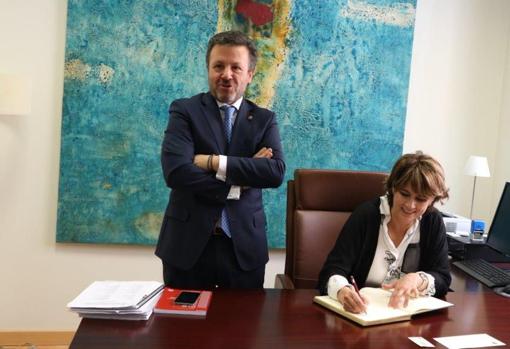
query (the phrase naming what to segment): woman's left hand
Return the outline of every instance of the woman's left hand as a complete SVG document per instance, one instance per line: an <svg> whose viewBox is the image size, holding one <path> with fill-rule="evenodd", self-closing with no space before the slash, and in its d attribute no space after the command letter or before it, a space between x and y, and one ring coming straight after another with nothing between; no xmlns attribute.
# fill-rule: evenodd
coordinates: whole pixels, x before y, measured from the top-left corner
<svg viewBox="0 0 510 349"><path fill-rule="evenodd" d="M422 281L421 277L416 273L410 273L399 279L386 284L382 284L382 288L388 290L393 290L392 294L389 301L388 306L394 308L403 308L407 307L410 298L415 298L419 296L420 292L418 288Z"/></svg>

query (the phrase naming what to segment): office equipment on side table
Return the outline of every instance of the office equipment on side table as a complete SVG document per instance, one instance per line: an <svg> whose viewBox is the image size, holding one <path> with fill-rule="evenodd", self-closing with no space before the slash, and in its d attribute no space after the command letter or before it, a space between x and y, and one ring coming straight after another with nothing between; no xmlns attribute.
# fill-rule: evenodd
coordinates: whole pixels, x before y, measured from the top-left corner
<svg viewBox="0 0 510 349"><path fill-rule="evenodd" d="M482 220L477 220L473 219L471 222L470 234L469 236L471 241L479 241L484 242L484 240L485 222Z"/></svg>
<svg viewBox="0 0 510 349"><path fill-rule="evenodd" d="M455 214L442 211L441 214L442 215L446 230L447 233L452 236L469 236L469 234L471 223L471 219L464 217Z"/></svg>
<svg viewBox="0 0 510 349"><path fill-rule="evenodd" d="M502 256L506 257L510 256L510 182L506 182L505 186L494 217L485 245L499 253ZM510 275L501 269L487 262L487 258L481 256L476 259L467 259L452 263L457 267L489 287L493 287L502 286L510 284Z"/></svg>
<svg viewBox="0 0 510 349"><path fill-rule="evenodd" d="M510 263L510 257L504 255L493 249L486 244L485 241L472 241L469 236L454 236L447 233L448 251L450 255L455 261L460 260L479 259L483 259L488 262L493 263Z"/></svg>

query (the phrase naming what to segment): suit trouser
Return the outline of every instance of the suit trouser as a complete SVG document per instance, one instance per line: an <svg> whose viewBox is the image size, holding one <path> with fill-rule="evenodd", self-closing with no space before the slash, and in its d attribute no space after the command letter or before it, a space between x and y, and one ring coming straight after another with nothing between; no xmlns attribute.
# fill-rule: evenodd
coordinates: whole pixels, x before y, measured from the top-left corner
<svg viewBox="0 0 510 349"><path fill-rule="evenodd" d="M207 244L202 254L196 264L189 270L184 270L176 268L163 261L163 273L165 285L175 288L184 289L204 289L225 288L251 289L256 288L263 288L265 269L265 265L253 270L247 271L241 269L235 255L232 240L223 234L213 234Z"/></svg>

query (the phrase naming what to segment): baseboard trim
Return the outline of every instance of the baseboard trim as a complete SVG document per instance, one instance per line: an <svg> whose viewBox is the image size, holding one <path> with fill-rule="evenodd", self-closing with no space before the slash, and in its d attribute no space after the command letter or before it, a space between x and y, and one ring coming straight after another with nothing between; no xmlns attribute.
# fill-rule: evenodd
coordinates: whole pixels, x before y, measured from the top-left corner
<svg viewBox="0 0 510 349"><path fill-rule="evenodd" d="M0 346L22 346L28 344L38 346L66 346L70 345L75 333L74 331L0 331Z"/></svg>

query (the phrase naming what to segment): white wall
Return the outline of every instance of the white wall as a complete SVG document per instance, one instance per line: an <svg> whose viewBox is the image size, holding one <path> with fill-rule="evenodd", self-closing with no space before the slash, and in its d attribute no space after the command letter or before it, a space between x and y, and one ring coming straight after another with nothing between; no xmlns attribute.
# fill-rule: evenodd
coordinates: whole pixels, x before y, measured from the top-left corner
<svg viewBox="0 0 510 349"><path fill-rule="evenodd" d="M497 144L500 135L508 140L508 120L505 129L500 121L503 116L502 104L506 102L506 119L510 109L508 66L508 47L510 36L510 0L447 0L418 1L416 20L404 146L405 153L420 149L438 158L445 168L451 196L446 209L469 217L473 178L462 174L468 155L479 155L488 157L492 178L478 178L473 214L473 218L480 218L490 222L502 188L504 176L501 164L504 158L509 159L509 150L503 150L503 143ZM503 89L505 75L507 82L506 90ZM510 179L508 166L505 179Z"/></svg>
<svg viewBox="0 0 510 349"><path fill-rule="evenodd" d="M496 204L500 196L505 181L510 181L510 28L507 28L509 33L507 37L505 70L502 74L504 79L501 94L502 98L501 105L500 119L498 127L497 146L495 157L495 167L493 198L493 203ZM510 15L509 10L507 10L508 17Z"/></svg>
<svg viewBox="0 0 510 349"><path fill-rule="evenodd" d="M0 278L0 330L73 330L79 324L79 318L65 310L65 304L94 279L161 279L161 266L151 247L75 245L55 243L56 212L58 184L60 133L66 17L66 0L0 0L0 72L28 74L32 79L34 87L31 115L18 117L0 116ZM472 181L461 173L467 156L474 153L488 156L493 178L479 180L475 213L479 217L488 219L498 198L502 180L510 180L509 150L510 146L510 73L509 43L510 39L510 0L419 0L417 13L404 151L423 150L439 158L445 167L452 194L448 209L468 215ZM283 251L271 251L265 286L272 287L275 273L283 272L284 255Z"/></svg>

